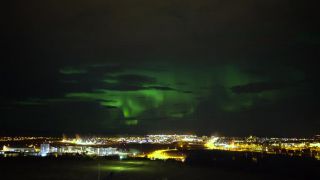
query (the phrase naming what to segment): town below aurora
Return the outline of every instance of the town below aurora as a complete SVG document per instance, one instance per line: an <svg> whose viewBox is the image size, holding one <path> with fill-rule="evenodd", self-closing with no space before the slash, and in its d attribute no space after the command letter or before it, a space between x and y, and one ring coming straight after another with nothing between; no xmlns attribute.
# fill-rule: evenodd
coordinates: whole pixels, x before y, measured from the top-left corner
<svg viewBox="0 0 320 180"><path fill-rule="evenodd" d="M316 160L320 160L320 134L310 138L295 138L257 137L253 136L245 137L226 137L212 136L180 135L176 134L170 135L165 135L128 136L102 137L82 137L78 134L74 138L65 136L61 138L51 137L1 137L0 142L3 146L0 155L4 157L27 156L39 156L43 157L48 156L83 156L118 157L119 159L130 158L145 158L153 160L165 160L169 159L184 162L193 150L201 150L229 152L244 154L249 154L253 155L251 160L258 161L256 156L260 156L263 154L271 156L284 156L290 158L311 158Z"/></svg>

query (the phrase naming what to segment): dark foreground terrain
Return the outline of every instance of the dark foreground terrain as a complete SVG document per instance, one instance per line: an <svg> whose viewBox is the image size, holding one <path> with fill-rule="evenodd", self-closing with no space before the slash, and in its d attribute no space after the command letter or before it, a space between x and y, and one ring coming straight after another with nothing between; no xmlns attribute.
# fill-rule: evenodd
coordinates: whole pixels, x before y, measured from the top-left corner
<svg viewBox="0 0 320 180"><path fill-rule="evenodd" d="M239 165L235 166L206 164L206 165L188 163L188 162L183 163L172 161L151 161L142 159L140 160L121 160L99 159L78 157L68 158L42 158L21 157L17 158L0 158L0 179L27 180L84 180L95 180L99 179L103 180L110 179L118 180L139 179L156 179L160 180L181 179L244 179L251 180L263 179L267 180L276 179L298 179L302 180L307 179L318 179L320 170L318 166L313 164L309 166L305 164L299 168L299 164L294 166L290 165L286 166L274 164L274 166L254 165Z"/></svg>

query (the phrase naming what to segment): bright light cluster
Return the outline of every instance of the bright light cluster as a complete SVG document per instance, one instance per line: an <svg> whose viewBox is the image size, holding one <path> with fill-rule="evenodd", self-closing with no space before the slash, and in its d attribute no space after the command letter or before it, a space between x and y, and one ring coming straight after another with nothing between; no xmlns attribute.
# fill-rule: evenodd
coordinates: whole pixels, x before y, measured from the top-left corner
<svg viewBox="0 0 320 180"><path fill-rule="evenodd" d="M232 151L236 151L259 152L263 152L272 154L283 153L296 154L301 155L301 153L309 151L314 152L318 155L320 151L320 142L312 142L315 140L307 139L303 139L291 138L293 139L285 138L259 138L251 136L247 138L236 138L216 137L212 136L204 145L208 149L217 150Z"/></svg>
<svg viewBox="0 0 320 180"><path fill-rule="evenodd" d="M176 151L178 150L174 149L163 149L165 150L161 149L163 150L157 150L147 155L148 158L152 160L157 160L155 159L163 160L172 159L184 162L186 157L184 156L186 155L181 154L177 154Z"/></svg>

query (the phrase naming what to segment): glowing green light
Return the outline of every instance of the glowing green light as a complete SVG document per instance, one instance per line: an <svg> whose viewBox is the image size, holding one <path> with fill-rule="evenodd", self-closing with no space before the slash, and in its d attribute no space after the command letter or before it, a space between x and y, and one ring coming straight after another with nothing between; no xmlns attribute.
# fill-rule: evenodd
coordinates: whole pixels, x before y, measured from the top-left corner
<svg viewBox="0 0 320 180"><path fill-rule="evenodd" d="M146 171L150 170L149 163L147 162L124 161L126 160L122 161L111 162L107 164L102 166L101 169L101 170L110 171Z"/></svg>
<svg viewBox="0 0 320 180"><path fill-rule="evenodd" d="M232 91L233 87L238 86L243 86L251 83L262 82L267 82L275 78L266 76L254 74L244 67L234 64L221 65L198 68L194 67L165 67L166 71L157 71L142 69L131 69L124 72L112 73L109 77L105 76L100 79L106 89L97 89L92 92L81 92L69 93L64 97L90 101L95 102L103 107L107 109L105 124L117 126L133 126L145 123L146 119L173 119L182 121L193 116L200 106L198 105L208 105L216 110L211 112L220 112L225 113L249 110L262 101L273 103L283 98L296 95L290 91L281 89L257 92L239 93ZM154 79L154 81L143 81L135 80L137 83L128 82L116 79L116 76L131 74ZM303 78L303 74L299 73L295 70L286 69L289 75L281 77L282 79L295 81ZM67 74L78 73L86 73L76 68L64 69L61 73ZM137 87L133 90L123 88L120 91L113 87L126 87L127 85Z"/></svg>
<svg viewBox="0 0 320 180"><path fill-rule="evenodd" d="M60 69L59 73L60 72L62 74L68 75L77 74L83 74L87 73L87 70L83 69L80 69L72 67L68 67Z"/></svg>
<svg viewBox="0 0 320 180"><path fill-rule="evenodd" d="M138 124L138 120L127 120L126 119L125 124L129 126L133 126Z"/></svg>

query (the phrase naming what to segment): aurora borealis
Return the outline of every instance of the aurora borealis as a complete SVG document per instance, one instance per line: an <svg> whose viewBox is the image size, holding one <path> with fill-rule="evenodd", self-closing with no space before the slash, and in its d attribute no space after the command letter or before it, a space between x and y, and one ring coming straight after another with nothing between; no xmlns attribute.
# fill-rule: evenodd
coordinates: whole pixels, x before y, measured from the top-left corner
<svg viewBox="0 0 320 180"><path fill-rule="evenodd" d="M10 3L11 12L2 33L5 38L6 59L1 64L1 90L0 117L1 121L0 134L21 133L51 134L74 133L115 134L186 133L234 135L287 136L308 136L318 133L320 125L318 108L319 104L319 85L317 75L318 68L312 63L319 59L320 33L316 26L315 6L306 3L300 4L289 1L234 1L230 2L215 0L188 1L172 0L154 1L146 0L132 1L126 0L116 1L110 0L46 1L32 0L27 2L15 0Z"/></svg>

